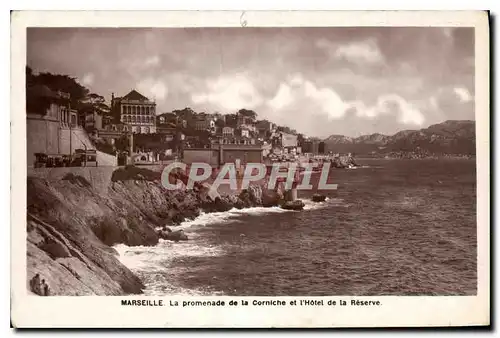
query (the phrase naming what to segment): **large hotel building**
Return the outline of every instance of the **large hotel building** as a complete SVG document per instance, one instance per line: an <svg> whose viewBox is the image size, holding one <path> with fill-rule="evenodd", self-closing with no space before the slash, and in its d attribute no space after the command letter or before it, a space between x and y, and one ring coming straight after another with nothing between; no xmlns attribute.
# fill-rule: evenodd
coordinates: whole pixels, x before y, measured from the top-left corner
<svg viewBox="0 0 500 338"><path fill-rule="evenodd" d="M156 133L156 103L150 100L135 90L133 90L123 97L116 97L112 96L111 105L112 113L115 118L115 122L124 124L129 126L129 130L133 133Z"/></svg>

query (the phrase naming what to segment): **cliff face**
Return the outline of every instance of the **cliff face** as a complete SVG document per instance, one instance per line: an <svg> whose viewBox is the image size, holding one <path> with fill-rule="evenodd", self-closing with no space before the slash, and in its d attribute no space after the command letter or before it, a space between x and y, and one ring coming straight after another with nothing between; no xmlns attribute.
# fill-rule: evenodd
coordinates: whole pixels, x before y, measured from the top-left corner
<svg viewBox="0 0 500 338"><path fill-rule="evenodd" d="M237 196L224 196L213 202L202 188L189 191L180 190L170 191L161 186L159 173L146 170L128 169L121 168L115 171L107 183L98 181L94 182L95 186L85 178L70 172L60 179L37 177L27 177L27 246L28 282L37 272L49 284L52 295L114 295L142 293L143 284L135 275L118 261L115 250L111 246L120 242L130 246L145 245L154 245L158 243L158 235L154 229L159 226L178 224L188 218L191 219L199 215L202 210L207 212L228 210L234 207L244 208L262 204L262 199L267 197L266 204L275 205L277 201L273 200L273 195L262 196L262 190L255 188L250 189ZM101 168L88 169L97 171Z"/></svg>
<svg viewBox="0 0 500 338"><path fill-rule="evenodd" d="M110 246L116 243L125 243L129 245L153 245L159 242L152 223L148 222L139 209L130 199L134 195L139 202L144 197L135 190L121 196L111 186L106 193L98 192L85 179L52 181L36 178L28 178L28 280L38 272L45 278L51 289L52 294L84 295L88 294L109 295L140 293L143 287L141 281L119 262L114 251Z"/></svg>

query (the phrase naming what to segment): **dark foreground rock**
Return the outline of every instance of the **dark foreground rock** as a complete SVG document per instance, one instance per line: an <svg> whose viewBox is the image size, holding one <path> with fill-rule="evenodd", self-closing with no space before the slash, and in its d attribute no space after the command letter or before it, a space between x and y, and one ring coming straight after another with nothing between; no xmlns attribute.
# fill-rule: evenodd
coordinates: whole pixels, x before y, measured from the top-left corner
<svg viewBox="0 0 500 338"><path fill-rule="evenodd" d="M314 202L324 202L326 200L326 196L321 194L314 194L311 199Z"/></svg>
<svg viewBox="0 0 500 338"><path fill-rule="evenodd" d="M165 240L168 240L176 242L182 241L186 241L188 240L188 236L182 231L184 230L170 231L160 230L158 233L159 237Z"/></svg>
<svg viewBox="0 0 500 338"><path fill-rule="evenodd" d="M303 210L303 209L305 205L303 201L301 200L296 200L294 201L288 201L282 204L281 207L282 208L288 210Z"/></svg>
<svg viewBox="0 0 500 338"><path fill-rule="evenodd" d="M27 234L27 285L38 274L50 286L50 295L118 295L142 293L144 286L140 279L119 261L117 252L112 247L117 244L124 244L128 246L155 246L161 238L180 242L189 238L181 231L176 231L175 226L186 220L194 219L202 212L223 212L236 208L281 206L283 202L283 192L264 189L257 185L252 185L237 195L218 196L201 184L190 190L167 190L162 186L159 173L153 171L129 166L115 170L107 181L99 178L97 169L91 181L71 173L58 180L33 177L27 178ZM300 209L298 205L285 203L284 208ZM169 225L171 229L155 230Z"/></svg>
<svg viewBox="0 0 500 338"><path fill-rule="evenodd" d="M346 168L358 167L359 166L355 160L353 156L343 156L339 157L336 157L331 161L332 165L332 167L337 168L345 169Z"/></svg>
<svg viewBox="0 0 500 338"><path fill-rule="evenodd" d="M262 197L262 205L265 207L270 207L279 206L282 202L284 199L283 193L278 191L268 190L263 192Z"/></svg>
<svg viewBox="0 0 500 338"><path fill-rule="evenodd" d="M27 273L27 277L30 282L37 273L47 284L50 288L50 295L117 295L142 292L143 283L130 271L117 260L111 248L103 248L91 232L87 232L82 228L77 231L60 230L32 215L28 214ZM85 245L82 240L88 240Z"/></svg>

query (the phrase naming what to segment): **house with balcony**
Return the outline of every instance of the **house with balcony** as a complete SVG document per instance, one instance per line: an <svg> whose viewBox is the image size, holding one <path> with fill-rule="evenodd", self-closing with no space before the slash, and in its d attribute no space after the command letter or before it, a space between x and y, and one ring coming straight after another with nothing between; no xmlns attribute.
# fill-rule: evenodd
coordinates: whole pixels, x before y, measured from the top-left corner
<svg viewBox="0 0 500 338"><path fill-rule="evenodd" d="M229 137L234 136L234 128L226 126L222 128L222 135L225 137Z"/></svg>
<svg viewBox="0 0 500 338"><path fill-rule="evenodd" d="M111 111L115 118L115 123L122 123L130 126L131 132L134 133L156 133L156 103L152 101L134 89L123 97L114 97L114 93L112 96L111 105Z"/></svg>

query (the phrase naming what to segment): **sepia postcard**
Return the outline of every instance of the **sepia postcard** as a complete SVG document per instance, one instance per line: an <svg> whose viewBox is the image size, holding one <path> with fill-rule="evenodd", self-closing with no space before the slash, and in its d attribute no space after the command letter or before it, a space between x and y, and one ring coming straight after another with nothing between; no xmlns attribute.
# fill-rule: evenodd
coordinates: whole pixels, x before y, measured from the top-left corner
<svg viewBox="0 0 500 338"><path fill-rule="evenodd" d="M327 12L230 12L19 11L11 13L11 122L12 154L11 323L16 328L288 328L490 326L489 18L487 12L447 11Z"/></svg>

